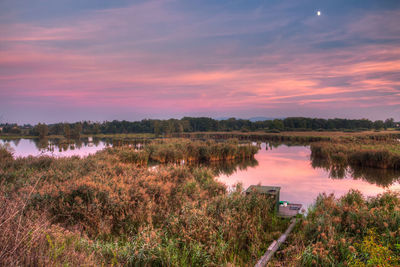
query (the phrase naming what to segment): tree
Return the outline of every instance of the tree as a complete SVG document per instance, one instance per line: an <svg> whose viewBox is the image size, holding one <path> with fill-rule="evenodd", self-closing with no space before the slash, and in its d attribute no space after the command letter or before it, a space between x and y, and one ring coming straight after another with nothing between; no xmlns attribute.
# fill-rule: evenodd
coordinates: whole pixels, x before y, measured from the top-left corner
<svg viewBox="0 0 400 267"><path fill-rule="evenodd" d="M64 135L66 138L70 138L71 137L71 133L70 126L68 123L65 123L64 126Z"/></svg>
<svg viewBox="0 0 400 267"><path fill-rule="evenodd" d="M42 139L46 137L48 135L49 131L48 126L45 124L38 123L34 128L34 133L39 136L40 139Z"/></svg>
<svg viewBox="0 0 400 267"><path fill-rule="evenodd" d="M16 134L21 134L22 131L21 130L18 126L15 126L9 129L9 133Z"/></svg>
<svg viewBox="0 0 400 267"><path fill-rule="evenodd" d="M93 126L93 132L91 133L95 134L99 134L100 132L100 125L97 123L96 122Z"/></svg>
<svg viewBox="0 0 400 267"><path fill-rule="evenodd" d="M75 123L74 128L72 134L74 138L79 139L80 137L80 135L82 131L82 124L78 122L79 123Z"/></svg>
<svg viewBox="0 0 400 267"><path fill-rule="evenodd" d="M376 121L375 121L373 125L374 125L374 129L377 130L379 130L383 128L384 126L384 122L382 120L378 120Z"/></svg>
<svg viewBox="0 0 400 267"><path fill-rule="evenodd" d="M57 123L55 124L47 126L49 127L49 135L63 135L63 127L64 127L63 123Z"/></svg>
<svg viewBox="0 0 400 267"><path fill-rule="evenodd" d="M182 123L181 122L177 122L176 127L176 132L181 133L184 131L184 128Z"/></svg>
<svg viewBox="0 0 400 267"><path fill-rule="evenodd" d="M273 129L277 129L282 130L284 127L283 121L278 119L274 119L271 126L272 126Z"/></svg>
<svg viewBox="0 0 400 267"><path fill-rule="evenodd" d="M388 119L386 119L384 123L384 127L385 129L390 128L394 128L395 126L394 119L392 118Z"/></svg>
<svg viewBox="0 0 400 267"><path fill-rule="evenodd" d="M162 124L162 132L167 136L168 136L172 133L174 132L174 124L173 120L169 119L171 120L163 121Z"/></svg>
<svg viewBox="0 0 400 267"><path fill-rule="evenodd" d="M159 121L154 121L154 133L155 137L159 137L160 133L161 135L161 131L160 122Z"/></svg>

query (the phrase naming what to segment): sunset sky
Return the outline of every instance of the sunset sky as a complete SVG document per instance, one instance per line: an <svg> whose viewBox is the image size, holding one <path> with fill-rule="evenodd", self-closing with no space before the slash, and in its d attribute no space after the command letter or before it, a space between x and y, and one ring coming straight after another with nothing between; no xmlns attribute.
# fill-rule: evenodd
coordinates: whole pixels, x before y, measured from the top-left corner
<svg viewBox="0 0 400 267"><path fill-rule="evenodd" d="M88 120L139 120L145 118L180 118L184 116L236 117L247 118L256 116L277 117L297 116L383 119L392 117L400 121L400 0L257 0L179 0L152 1L100 0L0 0L0 122L28 123Z"/></svg>

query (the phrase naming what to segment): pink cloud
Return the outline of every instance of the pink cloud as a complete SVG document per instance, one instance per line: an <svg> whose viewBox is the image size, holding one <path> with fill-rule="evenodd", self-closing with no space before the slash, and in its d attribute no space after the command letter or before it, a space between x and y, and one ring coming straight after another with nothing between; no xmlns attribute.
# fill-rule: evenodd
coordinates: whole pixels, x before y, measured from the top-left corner
<svg viewBox="0 0 400 267"><path fill-rule="evenodd" d="M183 110L213 110L217 111L271 107L302 106L334 108L349 107L357 105L361 107L395 105L400 102L398 91L399 81L394 81L384 75L376 79L375 74L397 72L400 68L400 49L396 46L387 44L367 45L339 50L308 50L302 44L292 43L279 44L279 40L274 40L256 55L249 54L233 55L239 47L234 43L204 44L209 50L205 52L196 46L193 50L181 51L179 45L187 39L243 34L247 31L244 26L237 29L209 28L219 20L228 21L234 20L227 15L199 20L191 24L181 25L189 15L167 9L168 2L151 1L125 8L118 8L85 14L73 21L58 20L51 26L17 23L1 29L0 41L10 44L0 51L0 67L6 71L0 73L0 96L13 98L13 104L18 105L18 99L34 103L46 97L60 103L68 101L74 106L109 106L126 107L135 106L144 108ZM366 18L363 23L352 24L345 36L356 33L367 35L372 38L384 38L377 28L368 33L365 25L378 17L393 26L393 21L386 21L383 13ZM284 25L288 21L284 19L268 25L261 25L251 29L253 33ZM316 37L311 43L332 38L332 34L327 33ZM344 84L326 84L326 78L346 80ZM178 24L177 29L159 30L160 24L173 25ZM251 16L240 16L243 21L253 21ZM305 22L312 26L316 21ZM176 46L170 51L171 42Z"/></svg>

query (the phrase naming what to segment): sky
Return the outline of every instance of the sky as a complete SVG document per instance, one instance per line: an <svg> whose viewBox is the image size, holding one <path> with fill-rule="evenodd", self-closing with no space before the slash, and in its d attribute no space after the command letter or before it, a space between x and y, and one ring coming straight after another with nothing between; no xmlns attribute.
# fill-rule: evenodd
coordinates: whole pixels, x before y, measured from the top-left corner
<svg viewBox="0 0 400 267"><path fill-rule="evenodd" d="M300 116L326 118L355 118L384 119L392 117L400 121L400 0L196 0L151 0L145 1L111 0L0 0L0 122L30 123L90 120L95 121L114 120L140 120L146 118L180 118L184 116L196 116L248 118L257 116L274 117Z"/></svg>

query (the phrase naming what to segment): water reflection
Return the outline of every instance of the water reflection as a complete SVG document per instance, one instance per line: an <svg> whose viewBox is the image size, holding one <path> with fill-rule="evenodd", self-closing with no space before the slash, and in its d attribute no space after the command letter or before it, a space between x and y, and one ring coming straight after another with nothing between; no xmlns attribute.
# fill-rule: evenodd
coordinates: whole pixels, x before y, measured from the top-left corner
<svg viewBox="0 0 400 267"><path fill-rule="evenodd" d="M95 152L109 146L132 146L138 149L142 149L144 145L151 140L140 139L106 138L86 137L86 138L75 139L59 138L50 139L46 138L40 139L39 138L33 139L24 139L0 140L0 145L8 145L11 149L15 157L23 157L31 155L33 156L46 155L59 157L62 156L86 156Z"/></svg>
<svg viewBox="0 0 400 267"><path fill-rule="evenodd" d="M99 138L92 138L89 142L89 138L76 139L78 140L61 138L53 139L49 139L45 138L43 139L24 139L4 140L0 140L0 144L4 145L8 145L12 150L15 157L23 157L31 155L33 156L46 155L58 157L61 156L86 156L94 153L108 146L109 146L109 142L105 140L97 139Z"/></svg>
<svg viewBox="0 0 400 267"><path fill-rule="evenodd" d="M220 161L213 162L206 164L200 164L200 166L206 166L210 168L216 176L223 175L231 175L238 171L238 170L242 171L246 171L248 168L252 168L256 167L260 163L255 159L242 159L238 160Z"/></svg>
<svg viewBox="0 0 400 267"><path fill-rule="evenodd" d="M255 157L258 163L255 167L249 167L245 170L235 169L237 170L230 174L221 173L217 178L231 187L240 181L246 189L249 185L259 184L269 186L281 186L281 199L305 205L306 207L313 203L318 194L323 192L330 193L340 196L346 193L351 189L357 189L367 196L375 195L388 189L400 189L399 180L400 174L385 170L373 169L351 169L345 170L328 166L319 165L315 162L310 161L310 149L306 146L290 146L293 144L285 145L276 143L268 144L262 143L262 148Z"/></svg>
<svg viewBox="0 0 400 267"><path fill-rule="evenodd" d="M360 179L376 185L382 187L389 187L395 183L400 181L400 171L391 169L382 169L366 167L358 166L359 165L336 164L316 157L310 156L313 169L314 168L322 168L328 173L330 178L337 179L343 179L348 177L352 177L354 179Z"/></svg>
<svg viewBox="0 0 400 267"><path fill-rule="evenodd" d="M268 150L272 150L280 147L281 146L293 147L294 146L301 146L305 147L309 145L310 143L311 142L306 142L290 141L280 142L274 141L270 141L265 143L265 149ZM261 147L261 144L260 145Z"/></svg>

